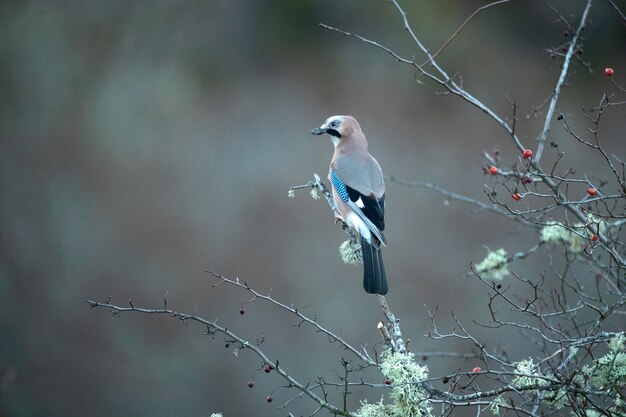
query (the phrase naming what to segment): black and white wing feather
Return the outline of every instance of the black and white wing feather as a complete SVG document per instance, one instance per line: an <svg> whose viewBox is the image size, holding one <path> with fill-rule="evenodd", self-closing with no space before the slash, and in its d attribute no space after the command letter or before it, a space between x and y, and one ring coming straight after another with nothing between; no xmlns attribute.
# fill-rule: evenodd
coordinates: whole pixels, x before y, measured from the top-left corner
<svg viewBox="0 0 626 417"><path fill-rule="evenodd" d="M367 226L370 230L383 245L386 246L386 240L382 232L385 228L384 217L384 210L385 196L378 198L364 195L358 191L344 184L342 180L337 175L333 169L330 173L331 180L340 197Z"/></svg>

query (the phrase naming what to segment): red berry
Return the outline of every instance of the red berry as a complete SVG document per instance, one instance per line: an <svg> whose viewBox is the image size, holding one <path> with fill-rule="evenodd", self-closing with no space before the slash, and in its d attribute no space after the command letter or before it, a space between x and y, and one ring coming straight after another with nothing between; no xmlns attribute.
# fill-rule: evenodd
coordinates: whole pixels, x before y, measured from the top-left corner
<svg viewBox="0 0 626 417"><path fill-rule="evenodd" d="M595 188L591 187L586 190L589 195L593 197L594 196L596 196L597 192L597 190Z"/></svg>
<svg viewBox="0 0 626 417"><path fill-rule="evenodd" d="M497 167L493 166L490 166L489 168L489 172L493 175L497 174L498 170Z"/></svg>
<svg viewBox="0 0 626 417"><path fill-rule="evenodd" d="M479 367L474 367L472 371L472 372L477 373L481 372L481 368Z"/></svg>
<svg viewBox="0 0 626 417"><path fill-rule="evenodd" d="M245 313L245 311L243 307L242 307L239 312L240 312L241 315L244 315Z"/></svg>
<svg viewBox="0 0 626 417"><path fill-rule="evenodd" d="M518 193L514 193L512 196L512 198L516 201L521 201L519 200L523 197Z"/></svg>
<svg viewBox="0 0 626 417"><path fill-rule="evenodd" d="M614 70L612 68L608 67L605 70L605 75L611 77L613 76L614 72Z"/></svg>
<svg viewBox="0 0 626 417"><path fill-rule="evenodd" d="M271 370L270 366L266 366L264 369L265 373L270 373L271 371Z"/></svg>
<svg viewBox="0 0 626 417"><path fill-rule="evenodd" d="M524 177L522 180L523 185L524 184L528 184L532 183L532 179L528 177Z"/></svg>
<svg viewBox="0 0 626 417"><path fill-rule="evenodd" d="M530 149L524 149L522 153L523 157L526 159L531 158L533 153L532 152Z"/></svg>
<svg viewBox="0 0 626 417"><path fill-rule="evenodd" d="M597 235L593 234L591 237L591 241L595 242L599 239Z"/></svg>
<svg viewBox="0 0 626 417"><path fill-rule="evenodd" d="M268 403L271 403L273 401L273 397L272 396L268 396L266 399Z"/></svg>
<svg viewBox="0 0 626 417"><path fill-rule="evenodd" d="M387 376L384 380L384 384L389 385L391 385L393 381L388 377Z"/></svg>
<svg viewBox="0 0 626 417"><path fill-rule="evenodd" d="M249 388L252 388L254 385L254 381L252 380L250 380L247 385L248 385Z"/></svg>

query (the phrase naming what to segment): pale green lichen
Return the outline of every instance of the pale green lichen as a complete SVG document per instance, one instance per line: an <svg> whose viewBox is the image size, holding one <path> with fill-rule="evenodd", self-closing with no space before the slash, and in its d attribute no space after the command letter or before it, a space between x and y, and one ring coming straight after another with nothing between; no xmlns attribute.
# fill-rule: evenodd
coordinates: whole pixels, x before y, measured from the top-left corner
<svg viewBox="0 0 626 417"><path fill-rule="evenodd" d="M588 223L592 223L595 225L593 228L596 234L606 234L608 230L608 226L606 222L602 219L597 217L592 214L588 214Z"/></svg>
<svg viewBox="0 0 626 417"><path fill-rule="evenodd" d="M555 221L549 221L547 225L542 228L541 235L541 241L547 243L551 243L568 244L571 252L578 253L584 249L585 243L584 239L569 228L563 224ZM579 228L583 226L579 223L573 226L575 228Z"/></svg>
<svg viewBox="0 0 626 417"><path fill-rule="evenodd" d="M425 416L430 415L430 406L427 400L428 394L424 390L417 382L428 378L428 367L420 365L416 362L412 353L400 354L402 353L387 354L381 363L381 369L383 373L393 381L393 387L390 396L394 401L394 405L398 412L396 414L400 416Z"/></svg>
<svg viewBox="0 0 626 417"><path fill-rule="evenodd" d="M624 348L626 344L626 335L623 333L619 333L609 341L609 347L611 351L611 352L616 353L624 349Z"/></svg>
<svg viewBox="0 0 626 417"><path fill-rule="evenodd" d="M556 243L567 242L569 238L570 230L566 228L561 224L555 221L549 221L546 226L543 227L541 231L541 241L548 243Z"/></svg>
<svg viewBox="0 0 626 417"><path fill-rule="evenodd" d="M568 402L567 390L563 387L558 390L553 390L549 389L550 381L545 378L553 377L550 374L546 375L541 372L538 365L535 365L531 357L516 363L516 373L523 374L517 376L511 381L511 385L516 388L522 390L531 395L541 395L543 399L549 403L555 410L559 410L566 406ZM546 387L546 389L541 388Z"/></svg>
<svg viewBox="0 0 626 417"><path fill-rule="evenodd" d="M356 242L351 240L347 240L340 245L339 250L340 256L344 263L352 265L358 264L361 260L360 254L361 246Z"/></svg>
<svg viewBox="0 0 626 417"><path fill-rule="evenodd" d="M212 413L210 417L222 417L224 416L220 413Z"/></svg>
<svg viewBox="0 0 626 417"><path fill-rule="evenodd" d="M392 403L384 404L382 399L377 403L372 404L364 402L355 415L359 417L424 417L431 416L432 408L428 400L428 394L419 383L428 377L428 368L417 363L412 353L401 353L386 351L381 358L381 370L386 377L390 378L392 382L390 397Z"/></svg>
<svg viewBox="0 0 626 417"><path fill-rule="evenodd" d="M561 388L559 391L555 392L554 391L546 393L544 398L551 403L550 404L554 409L559 410L566 406L568 403L569 399L567 395L567 391L565 388Z"/></svg>
<svg viewBox="0 0 626 417"><path fill-rule="evenodd" d="M541 229L541 241L546 243L561 244L565 244L569 245L569 250L574 253L582 252L593 234L605 234L608 229L607 223L603 220L598 218L592 214L589 214L586 224L580 223L576 223L572 226L566 226L565 224L555 221L548 221L546 226ZM593 233L585 226L592 225Z"/></svg>
<svg viewBox="0 0 626 417"><path fill-rule="evenodd" d="M477 273L481 275L483 278L491 280L499 281L509 275L507 252L502 248L495 251L489 251L487 255L475 268Z"/></svg>
<svg viewBox="0 0 626 417"><path fill-rule="evenodd" d="M537 366L533 362L532 358L529 358L516 363L516 373L523 374L515 377L511 383L515 388L522 389L534 386L543 386L548 385L548 381L542 378L543 375L538 371ZM530 390L531 393L536 393L536 390Z"/></svg>
<svg viewBox="0 0 626 417"><path fill-rule="evenodd" d="M289 198L293 198L295 197L295 193L293 189L290 189L288 192L288 196Z"/></svg>
<svg viewBox="0 0 626 417"><path fill-rule="evenodd" d="M320 198L318 193L318 189L317 187L313 187L310 192L311 197L315 200L316 200Z"/></svg>
<svg viewBox="0 0 626 417"><path fill-rule="evenodd" d="M392 406L383 404L383 399L381 398L380 402L376 403L367 403L366 401L362 402L361 407L354 413L355 417L394 417Z"/></svg>
<svg viewBox="0 0 626 417"><path fill-rule="evenodd" d="M583 251L586 245L586 241L582 237L577 234L573 232L570 232L569 244L569 248L572 253L579 253ZM578 227L582 227L581 223L574 226Z"/></svg>
<svg viewBox="0 0 626 417"><path fill-rule="evenodd" d="M492 402L489 406L489 408L493 415L499 415L500 411L500 407L506 406L506 400L501 396L497 396Z"/></svg>
<svg viewBox="0 0 626 417"><path fill-rule="evenodd" d="M626 385L626 352L624 352L626 343L626 337L623 333L619 333L608 341L610 351L582 368L581 373L575 376L574 381L577 385L586 386L605 391L610 394L614 395L614 403L610 409L611 415L617 415L622 416L626 415L623 398L620 394L620 390ZM596 410L587 410L587 415L593 416Z"/></svg>
<svg viewBox="0 0 626 417"><path fill-rule="evenodd" d="M611 352L596 360L593 365L588 365L584 366L582 371L588 382L593 387L601 389L617 389L626 385L626 353L622 352Z"/></svg>

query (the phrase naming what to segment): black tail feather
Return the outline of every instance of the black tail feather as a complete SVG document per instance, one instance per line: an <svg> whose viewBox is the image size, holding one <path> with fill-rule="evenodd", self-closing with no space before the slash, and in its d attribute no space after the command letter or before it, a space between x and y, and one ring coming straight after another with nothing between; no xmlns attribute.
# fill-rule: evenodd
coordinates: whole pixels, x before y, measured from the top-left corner
<svg viewBox="0 0 626 417"><path fill-rule="evenodd" d="M363 287L367 293L385 295L388 291L387 281L383 262L381 249L374 246L369 243L363 238L361 238L361 246L364 270Z"/></svg>

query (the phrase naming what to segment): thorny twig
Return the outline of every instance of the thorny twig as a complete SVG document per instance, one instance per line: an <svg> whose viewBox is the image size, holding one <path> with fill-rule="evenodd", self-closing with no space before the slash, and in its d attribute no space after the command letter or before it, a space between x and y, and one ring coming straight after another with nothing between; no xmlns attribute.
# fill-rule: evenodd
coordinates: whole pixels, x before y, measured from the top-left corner
<svg viewBox="0 0 626 417"><path fill-rule="evenodd" d="M296 380L286 369L279 365L278 361L273 361L255 344L249 342L226 327L217 324L217 321L210 321L199 316L196 313L192 314L183 313L166 308L160 309L153 309L141 308L133 306L129 307L122 307L111 303L110 301L102 302L87 300L91 308L105 308L116 314L131 312L159 315L166 315L181 320L182 322L193 321L200 323L207 327L207 334L212 335L220 333L239 344L239 349L248 349L252 351L266 364L271 367L293 387L297 389L317 403L320 407L325 408L336 415L351 416L352 414L334 406L312 391L311 387Z"/></svg>

